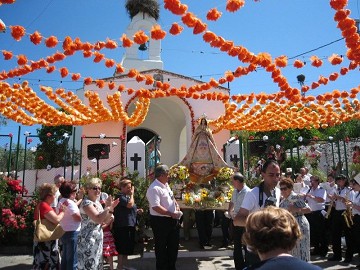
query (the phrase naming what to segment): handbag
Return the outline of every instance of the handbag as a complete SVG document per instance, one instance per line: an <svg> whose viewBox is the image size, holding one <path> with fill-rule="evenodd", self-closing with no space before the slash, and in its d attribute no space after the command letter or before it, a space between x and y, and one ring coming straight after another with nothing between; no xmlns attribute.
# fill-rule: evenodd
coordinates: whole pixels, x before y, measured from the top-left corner
<svg viewBox="0 0 360 270"><path fill-rule="evenodd" d="M54 240L58 239L63 236L65 232L62 228L60 224L55 225L53 223L46 219L41 219L40 216L40 208L39 211L38 219L34 221L34 228L35 226L34 233L34 241L41 242L45 242Z"/></svg>

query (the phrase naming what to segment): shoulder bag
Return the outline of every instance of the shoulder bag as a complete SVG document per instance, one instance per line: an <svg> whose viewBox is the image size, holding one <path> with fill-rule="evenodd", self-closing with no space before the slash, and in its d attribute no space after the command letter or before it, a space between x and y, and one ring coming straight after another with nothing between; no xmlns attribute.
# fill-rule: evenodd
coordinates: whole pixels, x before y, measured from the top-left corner
<svg viewBox="0 0 360 270"><path fill-rule="evenodd" d="M34 241L41 242L45 242L54 240L58 239L63 236L65 232L62 228L60 224L55 225L51 222L45 218L46 219L41 219L40 216L40 208L39 211L38 219L34 221Z"/></svg>

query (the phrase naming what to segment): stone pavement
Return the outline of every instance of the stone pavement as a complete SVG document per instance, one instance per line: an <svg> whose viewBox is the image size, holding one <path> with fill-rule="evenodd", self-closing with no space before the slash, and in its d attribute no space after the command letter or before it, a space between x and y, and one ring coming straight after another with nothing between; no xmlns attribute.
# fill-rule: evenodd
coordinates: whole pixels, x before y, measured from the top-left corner
<svg viewBox="0 0 360 270"><path fill-rule="evenodd" d="M234 270L234 263L232 257L232 246L229 246L227 249L219 248L221 241L220 237L213 240L213 247L205 250L200 250L198 247L197 240L193 239L189 241L185 241L181 239L179 251L179 257L177 263L177 270L194 270L198 269L209 270ZM31 255L0 255L0 269L11 270L26 270L31 269L32 259ZM140 270L155 270L155 258L151 240L144 248L144 252L142 256L138 255L130 256L129 260L131 267ZM360 264L359 258L355 257L352 264L345 264L341 262L329 262L324 258L312 256L312 263L319 266L324 269L334 270L341 269L357 269L355 265ZM104 269L108 270L109 266L105 265ZM116 258L114 258L115 262L114 265L116 268Z"/></svg>

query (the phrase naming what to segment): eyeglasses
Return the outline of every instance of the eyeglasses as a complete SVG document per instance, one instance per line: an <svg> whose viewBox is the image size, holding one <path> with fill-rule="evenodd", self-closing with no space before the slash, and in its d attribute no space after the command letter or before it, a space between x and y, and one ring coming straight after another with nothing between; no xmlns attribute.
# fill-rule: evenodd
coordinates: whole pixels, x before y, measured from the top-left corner
<svg viewBox="0 0 360 270"><path fill-rule="evenodd" d="M283 191L288 190L288 187L280 187L280 190Z"/></svg>
<svg viewBox="0 0 360 270"><path fill-rule="evenodd" d="M101 190L101 187L92 187L91 189L95 191L100 190Z"/></svg>

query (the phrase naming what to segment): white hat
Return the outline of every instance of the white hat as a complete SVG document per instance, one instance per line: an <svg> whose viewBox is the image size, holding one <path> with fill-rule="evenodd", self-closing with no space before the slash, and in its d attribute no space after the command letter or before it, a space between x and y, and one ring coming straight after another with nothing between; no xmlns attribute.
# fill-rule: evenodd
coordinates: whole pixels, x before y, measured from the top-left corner
<svg viewBox="0 0 360 270"><path fill-rule="evenodd" d="M356 183L360 185L360 173L356 175L353 179Z"/></svg>

